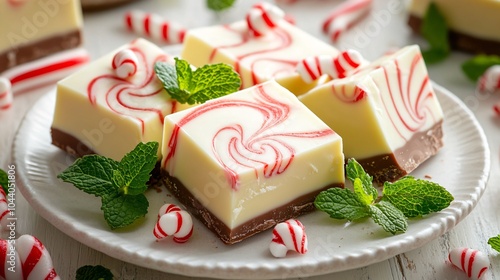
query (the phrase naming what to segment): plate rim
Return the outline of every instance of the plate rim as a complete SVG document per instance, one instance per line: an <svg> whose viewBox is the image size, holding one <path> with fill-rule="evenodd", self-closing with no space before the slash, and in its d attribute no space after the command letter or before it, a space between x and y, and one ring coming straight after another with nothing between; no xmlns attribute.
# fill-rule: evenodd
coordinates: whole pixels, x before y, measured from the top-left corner
<svg viewBox="0 0 500 280"><path fill-rule="evenodd" d="M390 243L386 246L370 248L361 254L341 259L333 256L329 259L312 263L307 263L302 267L290 266L283 262L281 266L262 265L258 266L246 265L232 266L227 264L215 266L196 266L180 263L166 262L153 258L151 254L144 256L139 251L131 252L122 245L118 247L107 244L106 239L100 239L87 232L81 232L76 225L64 222L57 218L57 214L50 213L34 195L32 191L28 190L30 183L28 176L28 168L24 161L25 155L22 149L22 134L28 125L26 124L34 113L31 109L25 115L16 133L13 148L13 159L20 176L21 183L19 189L32 208L46 220L67 235L81 243L109 256L137 265L165 272L188 276L233 279L248 279L259 274L259 279L264 279L287 276L292 277L313 276L349 270L369 265L389 259L398 254L418 248L440 236L450 230L466 217L474 209L485 190L490 173L491 163L489 145L484 130L470 109L455 95L443 87L433 82L433 87L439 99L442 95L454 102L469 118L473 127L477 130L484 156L482 172L473 180L478 183L474 188L475 196L470 199L468 204L463 206L460 214L450 215L439 219L439 225L435 229L435 224L419 234L402 237L399 241ZM49 98L51 94L55 94L55 88L42 97L33 105L32 109ZM344 263L341 269L335 269L334 263ZM137 258L142 258L147 265L137 262ZM359 265L348 265L344 264L358 261ZM406 247L402 252L401 246Z"/></svg>

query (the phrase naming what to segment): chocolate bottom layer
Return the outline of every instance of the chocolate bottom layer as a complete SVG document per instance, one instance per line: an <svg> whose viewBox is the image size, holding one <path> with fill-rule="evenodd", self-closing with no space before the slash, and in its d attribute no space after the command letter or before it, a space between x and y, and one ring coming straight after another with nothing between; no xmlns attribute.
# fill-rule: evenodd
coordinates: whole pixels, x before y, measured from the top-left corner
<svg viewBox="0 0 500 280"><path fill-rule="evenodd" d="M482 53L487 54L491 54L500 55L500 42L498 41L483 39L475 37L462 33L451 30L449 32L449 40L450 44L453 49L465 51L471 53L478 54ZM408 22L409 25L416 34L421 34L422 19L414 15L410 15Z"/></svg>
<svg viewBox="0 0 500 280"><path fill-rule="evenodd" d="M42 40L34 41L28 44L17 46L2 53L0 53L0 73L15 66L35 60L61 51L71 49L80 46L82 43L82 35L80 30L75 30L70 32L43 39Z"/></svg>
<svg viewBox="0 0 500 280"><path fill-rule="evenodd" d="M198 219L208 228L213 232L226 244L233 244L241 241L258 233L266 230L285 220L297 217L312 211L316 208L313 203L316 196L322 191L332 187L344 187L344 184L335 184L327 186L321 189L296 198L287 204L278 206L274 209L264 214L260 215L237 227L232 229L213 214L176 178L171 176L164 170L162 170L162 178L167 188L188 210L188 211Z"/></svg>
<svg viewBox="0 0 500 280"><path fill-rule="evenodd" d="M51 127L51 131L52 145L56 146L71 155L77 157L81 157L87 155L94 154L98 154L78 139L71 135L58 129ZM148 182L148 186L154 187L160 185L161 181L160 168L161 170L160 161L159 159L157 163L151 174L150 180Z"/></svg>
<svg viewBox="0 0 500 280"><path fill-rule="evenodd" d="M429 158L437 153L439 149L443 146L443 140L442 121L440 121L427 131L419 132L413 135L413 137L402 147L396 150L391 154L387 154L361 159L356 159L364 168L367 173L373 176L373 181L377 183L383 183L387 181L392 182L410 173L422 163Z"/></svg>

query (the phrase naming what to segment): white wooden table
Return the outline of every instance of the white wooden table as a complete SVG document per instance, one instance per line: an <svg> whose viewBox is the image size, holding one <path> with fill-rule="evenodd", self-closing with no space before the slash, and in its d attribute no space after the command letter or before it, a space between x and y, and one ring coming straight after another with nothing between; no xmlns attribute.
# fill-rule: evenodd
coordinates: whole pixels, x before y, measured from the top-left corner
<svg viewBox="0 0 500 280"><path fill-rule="evenodd" d="M485 193L472 213L449 232L419 248L396 256L388 260L365 267L328 275L311 277L310 279L466 279L466 275L445 263L450 248L469 247L478 249L488 254L491 261L490 269L482 279L500 279L500 256L487 245L488 238L500 234L500 165L500 117L494 116L491 106L495 102L500 101L500 95L481 97L474 95L475 85L466 80L460 69L460 64L470 56L454 52L445 62L429 67L431 79L448 89L462 99L473 112L485 130L491 151L491 172ZM157 12L169 19L179 21L189 28L222 22L230 22L241 18L253 1L238 0L238 5L228 12L218 15L208 12L204 7L202 0L151 0L137 2L126 6L111 10L85 14L85 45L94 59L133 39L135 35L126 32L122 21L124 12L133 8ZM88 247L61 232L37 214L18 191L16 203L17 224L16 231L18 235L27 233L38 237L50 251L58 274L64 279L74 279L75 271L83 265L103 265L111 269L117 279L194 279L189 277L163 273L120 261ZM386 13L387 18L380 14L364 24L365 29L355 30L345 36L338 47L342 48L350 47L360 49L367 58L373 59L386 50L417 40L411 36L405 26L403 14ZM50 86L15 96L13 108L0 112L0 168L7 170L8 165L13 164L12 155L13 139L24 115L36 101L54 86ZM323 40L329 41L320 31L320 22L340 0L303 0L291 5L283 5L284 9L296 18L297 25ZM392 1L379 0L375 4L382 10L387 10Z"/></svg>

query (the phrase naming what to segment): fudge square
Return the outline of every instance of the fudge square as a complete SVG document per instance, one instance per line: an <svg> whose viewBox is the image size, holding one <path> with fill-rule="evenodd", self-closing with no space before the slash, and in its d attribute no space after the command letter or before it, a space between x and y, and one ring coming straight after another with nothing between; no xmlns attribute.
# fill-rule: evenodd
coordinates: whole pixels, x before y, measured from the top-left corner
<svg viewBox="0 0 500 280"><path fill-rule="evenodd" d="M156 141L161 144L164 116L181 109L185 106L174 102L165 90L154 72L154 64L158 61L171 61L170 57L154 44L143 39L138 39L125 45L82 68L81 70L62 80L57 85L56 103L53 122L51 127L52 143L64 150L77 156L94 153L119 160L140 142ZM127 66L132 66L125 71L126 76L120 70Z"/></svg>
<svg viewBox="0 0 500 280"><path fill-rule="evenodd" d="M17 1L8 0L4 1L0 1L0 72L21 64L65 50L74 48L81 45L82 41L82 32L83 25L80 2L76 0L54 1Z"/></svg>
<svg viewBox="0 0 500 280"><path fill-rule="evenodd" d="M292 93L274 81L269 81L165 117L162 151L162 177L170 191L199 219L226 244L232 244L271 227L280 222L314 210L313 200L319 192L331 187L344 187L344 158L342 150L342 138L331 129L302 104Z"/></svg>
<svg viewBox="0 0 500 280"><path fill-rule="evenodd" d="M377 182L393 181L409 173L434 154L443 146L442 137L443 113L430 81L419 47L414 45L405 47L391 55L385 56L361 69L354 70L353 74L342 79L335 79L299 97L304 104L342 137L344 145L345 158L355 158L373 178Z"/></svg>
<svg viewBox="0 0 500 280"><path fill-rule="evenodd" d="M275 27L262 36L252 36L246 21L238 21L232 24L203 27L189 30L185 37L181 57L196 67L214 63L225 63L233 66L236 71L241 75L242 83L242 88L250 87L259 83L273 79L297 95L304 94L323 80L319 80L309 84L304 82L297 73L295 69L298 62L308 57L320 55L327 55L336 56L339 52L336 48L314 37L284 20L280 20Z"/></svg>

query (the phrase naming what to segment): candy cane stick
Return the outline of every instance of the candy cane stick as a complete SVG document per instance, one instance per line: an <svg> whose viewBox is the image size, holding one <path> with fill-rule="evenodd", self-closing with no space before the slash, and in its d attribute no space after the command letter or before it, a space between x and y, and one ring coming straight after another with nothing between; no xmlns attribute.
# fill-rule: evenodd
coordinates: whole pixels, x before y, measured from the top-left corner
<svg viewBox="0 0 500 280"><path fill-rule="evenodd" d="M186 32L186 29L180 24L176 22L164 20L161 16L152 13L148 13L138 10L133 10L125 14L125 22L127 29L141 35L166 43L182 43Z"/></svg>
<svg viewBox="0 0 500 280"><path fill-rule="evenodd" d="M466 273L468 277L473 279L477 279L481 278L484 273L489 268L490 262L488 258L485 254L480 251L474 249L466 248L457 248L450 251L448 259L452 264Z"/></svg>
<svg viewBox="0 0 500 280"><path fill-rule="evenodd" d="M0 75L9 80L12 86L12 90L14 94L45 85L53 83L67 76L89 61L89 56L86 50L82 48L78 48L59 53L11 68Z"/></svg>
<svg viewBox="0 0 500 280"><path fill-rule="evenodd" d="M273 256L278 257L286 257L287 251L291 250L304 255L307 251L307 247L308 243L304 225L298 220L291 219L284 222L277 224L273 230L273 238L270 244L270 250Z"/></svg>
<svg viewBox="0 0 500 280"><path fill-rule="evenodd" d="M154 236L159 240L163 239L169 236L174 236L173 240L178 243L186 243L191 236L193 232L193 224L192 219L189 213L172 204L168 204L161 208L159 214L159 218L157 222L153 231Z"/></svg>
<svg viewBox="0 0 500 280"><path fill-rule="evenodd" d="M333 42L337 42L341 34L342 34L349 29L356 23L368 15L371 9L372 4L373 0L348 0L343 3L334 9L323 23L323 32L329 36Z"/></svg>
<svg viewBox="0 0 500 280"><path fill-rule="evenodd" d="M357 50L347 50L334 57L335 56L324 55L305 58L297 64L296 70L307 84L326 74L332 78L344 78L347 72L357 68L368 63Z"/></svg>
<svg viewBox="0 0 500 280"><path fill-rule="evenodd" d="M16 249L22 264L23 279L32 280L60 280L60 277L56 273L49 253L42 243L36 237L29 235L21 235L16 242Z"/></svg>

